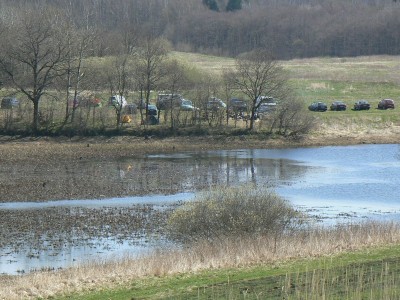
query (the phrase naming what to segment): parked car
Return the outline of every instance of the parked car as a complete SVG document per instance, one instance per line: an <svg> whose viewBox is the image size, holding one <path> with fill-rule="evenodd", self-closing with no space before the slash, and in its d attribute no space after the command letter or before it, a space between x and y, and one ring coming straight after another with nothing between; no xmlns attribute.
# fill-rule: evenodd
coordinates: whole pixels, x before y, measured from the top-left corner
<svg viewBox="0 0 400 300"><path fill-rule="evenodd" d="M136 114L137 112L137 108L138 108L136 104L132 103L128 104L124 107L126 113L129 114Z"/></svg>
<svg viewBox="0 0 400 300"><path fill-rule="evenodd" d="M272 105L276 105L276 102L274 98L269 96L259 96L256 101L256 106L260 104L261 103L268 103Z"/></svg>
<svg viewBox="0 0 400 300"><path fill-rule="evenodd" d="M75 108L81 107L85 108L94 107L101 107L102 105L101 99L100 98L92 97L83 97L78 95L74 98L73 98L68 102L70 107Z"/></svg>
<svg viewBox="0 0 400 300"><path fill-rule="evenodd" d="M323 102L315 102L313 103L308 107L310 111L316 111L325 112L327 109L327 105Z"/></svg>
<svg viewBox="0 0 400 300"><path fill-rule="evenodd" d="M266 114L266 113L274 111L276 108L276 104L274 105L269 104L271 103L261 103L259 107L258 107L256 111L257 115L259 115Z"/></svg>
<svg viewBox="0 0 400 300"><path fill-rule="evenodd" d="M354 110L368 110L370 109L370 105L368 101L366 100L359 100L355 102L354 106Z"/></svg>
<svg viewBox="0 0 400 300"><path fill-rule="evenodd" d="M20 105L20 101L17 98L13 97L4 97L1 102L1 109L10 109L14 107L18 107Z"/></svg>
<svg viewBox="0 0 400 300"><path fill-rule="evenodd" d="M183 97L179 94L158 94L156 106L160 110L170 109L172 104L172 107L178 107L181 105Z"/></svg>
<svg viewBox="0 0 400 300"><path fill-rule="evenodd" d="M258 113L263 112L272 111L276 109L277 104L276 100L272 97L266 96L259 96L256 102L256 106L259 105L257 111Z"/></svg>
<svg viewBox="0 0 400 300"><path fill-rule="evenodd" d="M222 100L215 97L212 97L208 100L207 105L207 110L217 110L226 108L227 105Z"/></svg>
<svg viewBox="0 0 400 300"><path fill-rule="evenodd" d="M200 110L197 107L193 106L193 105L192 101L185 99L181 99L180 110L185 111L195 111Z"/></svg>
<svg viewBox="0 0 400 300"><path fill-rule="evenodd" d="M147 107L147 115L144 122L149 125L155 125L159 123L158 116L158 110L157 106L153 104L149 104Z"/></svg>
<svg viewBox="0 0 400 300"><path fill-rule="evenodd" d="M244 100L236 98L232 98L229 102L228 107L230 117L236 119L245 117L245 113L247 110L247 104Z"/></svg>
<svg viewBox="0 0 400 300"><path fill-rule="evenodd" d="M246 111L247 109L247 104L244 100L236 98L231 98L229 104L229 109L235 111Z"/></svg>
<svg viewBox="0 0 400 300"><path fill-rule="evenodd" d="M114 95L109 98L109 105L117 107L122 106L122 108L126 106L127 105L127 101L126 101L125 97L118 95Z"/></svg>
<svg viewBox="0 0 400 300"><path fill-rule="evenodd" d="M150 104L147 107L148 115L151 116L157 116L158 114L158 110L156 105Z"/></svg>
<svg viewBox="0 0 400 300"><path fill-rule="evenodd" d="M335 111L342 111L346 110L347 106L343 101L335 101L331 104L330 109L330 110Z"/></svg>
<svg viewBox="0 0 400 300"><path fill-rule="evenodd" d="M393 109L395 108L394 101L391 99L382 99L378 104L378 109Z"/></svg>

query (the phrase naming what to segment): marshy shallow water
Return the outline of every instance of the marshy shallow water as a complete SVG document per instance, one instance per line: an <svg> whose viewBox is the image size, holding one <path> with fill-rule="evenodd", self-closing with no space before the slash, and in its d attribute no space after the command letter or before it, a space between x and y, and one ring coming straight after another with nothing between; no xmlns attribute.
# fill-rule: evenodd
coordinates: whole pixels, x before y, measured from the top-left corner
<svg viewBox="0 0 400 300"><path fill-rule="evenodd" d="M169 213L178 205L193 198L195 193L214 185L237 185L249 182L262 186L269 186L302 210L307 211L315 220L325 224L357 221L369 218L395 220L400 219L400 145L359 145L355 146L311 148L190 152L142 156L132 159L104 162L93 160L76 161L68 164L13 165L3 162L0 166L0 221L0 273L15 274L40 269L57 269L94 259L106 259L126 254L138 255L156 247L166 247L170 246L163 236L163 228Z"/></svg>

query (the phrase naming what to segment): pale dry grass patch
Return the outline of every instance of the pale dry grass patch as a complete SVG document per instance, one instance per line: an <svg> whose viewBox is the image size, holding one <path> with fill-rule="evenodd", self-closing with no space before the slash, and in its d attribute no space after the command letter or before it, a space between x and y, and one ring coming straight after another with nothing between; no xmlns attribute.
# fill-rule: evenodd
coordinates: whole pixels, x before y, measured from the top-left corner
<svg viewBox="0 0 400 300"><path fill-rule="evenodd" d="M323 57L313 58L295 59L287 61L282 61L282 65L289 73L291 78L322 80L328 80L350 82L387 82L400 83L400 77L398 73L399 61L397 56L361 56L359 57L348 57L344 58L332 57Z"/></svg>
<svg viewBox="0 0 400 300"><path fill-rule="evenodd" d="M319 90L323 89L321 90L331 89L330 85L324 82L312 82L314 83L310 83L310 85L306 88L313 91Z"/></svg>
<svg viewBox="0 0 400 300"><path fill-rule="evenodd" d="M316 139L330 141L330 139L335 139L339 142L340 140L344 144L371 143L396 143L397 140L400 133L400 125L389 118L385 119L380 116L367 116L363 117L357 116L353 117L347 116L348 117L337 119L339 118L319 118L313 132L310 135L310 139ZM380 141L378 137L385 137L387 141ZM347 141L351 139L351 143ZM336 143L332 143L333 146Z"/></svg>
<svg viewBox="0 0 400 300"><path fill-rule="evenodd" d="M339 226L332 228L314 228L280 236L276 241L274 237L261 237L253 239L242 238L232 239L222 239L217 243L198 243L187 249L159 250L145 256L137 257L126 256L122 259L111 261L99 261L89 263L63 270L51 272L40 272L18 276L2 276L0 282L0 300L47 298L66 293L88 291L102 288L123 286L129 282L134 281L140 286L146 278L163 276L184 273L192 273L208 269L244 267L259 265L272 265L298 258L309 258L325 256L333 257L337 254L346 251L353 251L371 247L400 243L400 226L396 223L386 223L370 222L366 223Z"/></svg>

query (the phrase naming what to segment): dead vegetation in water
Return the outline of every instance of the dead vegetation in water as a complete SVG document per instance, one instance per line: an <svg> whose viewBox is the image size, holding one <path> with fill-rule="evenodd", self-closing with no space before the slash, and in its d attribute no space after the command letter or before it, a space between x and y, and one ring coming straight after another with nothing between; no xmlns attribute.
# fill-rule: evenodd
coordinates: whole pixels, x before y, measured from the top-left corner
<svg viewBox="0 0 400 300"><path fill-rule="evenodd" d="M175 208L174 204L157 205L151 204L133 204L122 207L105 207L100 205L94 208L86 207L53 207L41 209L28 209L0 210L0 249L7 249L8 255L15 253L27 253L27 258L39 258L43 251L51 252L54 257L68 249L83 246L99 250L110 247L109 243L128 243L132 245L140 244L151 238L155 239L162 234L169 214ZM23 273L31 270L18 270Z"/></svg>
<svg viewBox="0 0 400 300"><path fill-rule="evenodd" d="M138 257L127 257L123 259L110 262L103 262L99 261L73 268L54 272L40 272L19 276L2 276L0 282L0 299L23 299L48 298L56 295L124 285L132 281L139 280L155 276L163 276L187 272L191 273L207 269L242 267L258 265L270 265L298 258L308 258L324 256L333 257L337 254L346 251L353 251L373 247L400 243L400 225L395 223L385 223L369 222L360 224L344 225L329 229L323 228L316 228L280 236L275 246L274 237L267 236L249 239L219 240L218 244L206 243L198 243L187 249L165 250L160 250L146 256Z"/></svg>

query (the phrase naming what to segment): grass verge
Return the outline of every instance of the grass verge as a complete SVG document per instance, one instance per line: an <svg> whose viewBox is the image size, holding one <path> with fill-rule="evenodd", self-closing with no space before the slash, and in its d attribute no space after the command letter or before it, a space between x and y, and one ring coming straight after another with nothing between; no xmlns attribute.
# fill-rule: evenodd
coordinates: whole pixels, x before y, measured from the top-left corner
<svg viewBox="0 0 400 300"><path fill-rule="evenodd" d="M310 259L300 259L268 265L262 265L254 267L205 271L195 274L181 274L173 276L155 277L132 282L124 288L110 289L90 293L70 295L59 299L79 299L83 300L106 299L347 299L394 299L400 295L400 279L397 275L400 270L400 245L395 245L390 247L372 248L326 257Z"/></svg>

